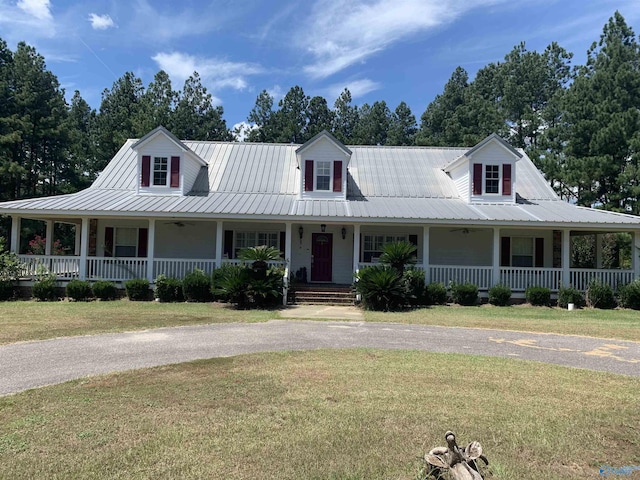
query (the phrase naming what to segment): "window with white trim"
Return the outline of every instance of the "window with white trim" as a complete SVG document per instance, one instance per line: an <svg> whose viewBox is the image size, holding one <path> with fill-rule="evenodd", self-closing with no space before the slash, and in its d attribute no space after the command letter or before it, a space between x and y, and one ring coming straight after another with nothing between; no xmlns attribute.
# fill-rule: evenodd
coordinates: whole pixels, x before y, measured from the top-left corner
<svg viewBox="0 0 640 480"><path fill-rule="evenodd" d="M485 165L485 193L491 194L495 194L499 193L500 173L500 169L499 165Z"/></svg>
<svg viewBox="0 0 640 480"><path fill-rule="evenodd" d="M153 186L167 186L168 170L168 157L154 157L153 168Z"/></svg>
<svg viewBox="0 0 640 480"><path fill-rule="evenodd" d="M237 258L239 251L245 248L255 247L257 246L264 245L271 247L279 248L279 232L249 232L237 231L235 234L235 239L234 258Z"/></svg>
<svg viewBox="0 0 640 480"><path fill-rule="evenodd" d="M534 266L534 238L530 237L511 237L511 266L516 267L530 267Z"/></svg>
<svg viewBox="0 0 640 480"><path fill-rule="evenodd" d="M316 173L316 190L320 190L327 191L331 190L331 161L315 161Z"/></svg>
<svg viewBox="0 0 640 480"><path fill-rule="evenodd" d="M115 227L114 249L115 257L136 257L138 250L138 228Z"/></svg>
<svg viewBox="0 0 640 480"><path fill-rule="evenodd" d="M388 243L403 241L407 241L407 235L373 235L367 234L363 236L363 249L362 254L363 262L368 263L377 261L383 251L383 246Z"/></svg>

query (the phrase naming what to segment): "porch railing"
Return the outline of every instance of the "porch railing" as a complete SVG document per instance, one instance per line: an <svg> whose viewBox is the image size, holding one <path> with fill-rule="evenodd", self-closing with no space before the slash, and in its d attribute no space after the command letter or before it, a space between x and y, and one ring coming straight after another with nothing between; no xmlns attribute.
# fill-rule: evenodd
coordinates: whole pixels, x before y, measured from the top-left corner
<svg viewBox="0 0 640 480"><path fill-rule="evenodd" d="M451 282L462 283L471 283L477 285L480 290L486 290L492 286L492 267L479 266L479 267L456 266L450 265L431 265L429 268L431 282L440 282L447 285Z"/></svg>
<svg viewBox="0 0 640 480"><path fill-rule="evenodd" d="M358 265L358 269L361 269L365 267L374 266L378 266L382 265L378 262L359 262ZM409 268L414 268L412 269L423 271L425 267L421 264L414 264L409 266Z"/></svg>
<svg viewBox="0 0 640 480"><path fill-rule="evenodd" d="M138 278L146 278L147 274L147 258L125 258L103 257L88 257L87 272L88 279L95 280L123 281Z"/></svg>
<svg viewBox="0 0 640 480"><path fill-rule="evenodd" d="M21 273L21 278L34 279L39 275L51 273L55 274L58 279L63 280L69 280L79 277L80 263L79 257L52 255L18 255L19 259L23 266Z"/></svg>
<svg viewBox="0 0 640 480"><path fill-rule="evenodd" d="M168 258L156 258L154 261L154 271L153 275L154 279L158 276L162 274L168 277L184 278L186 274L191 272L196 269L203 270L206 274L211 274L216 267L216 259L190 259Z"/></svg>
<svg viewBox="0 0 640 480"><path fill-rule="evenodd" d="M512 291L525 291L527 287L534 286L544 287L548 288L552 291L558 291L562 283L563 270L560 268L546 268L524 267L500 267L500 283L504 284L510 287Z"/></svg>
<svg viewBox="0 0 640 480"><path fill-rule="evenodd" d="M607 269L570 269L570 282L573 287L579 290L583 291L587 289L591 281L595 280L608 285L615 289L616 289L620 286L630 283L634 280L634 274L633 270Z"/></svg>

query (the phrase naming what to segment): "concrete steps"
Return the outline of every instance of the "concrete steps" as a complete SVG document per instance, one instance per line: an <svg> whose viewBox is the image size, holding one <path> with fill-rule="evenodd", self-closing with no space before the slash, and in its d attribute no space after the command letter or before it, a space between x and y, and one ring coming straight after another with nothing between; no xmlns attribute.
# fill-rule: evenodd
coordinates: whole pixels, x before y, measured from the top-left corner
<svg viewBox="0 0 640 480"><path fill-rule="evenodd" d="M336 305L354 305L354 295L351 290L351 286L325 285L306 285L304 286L297 286L290 299L290 303L295 304L313 304Z"/></svg>

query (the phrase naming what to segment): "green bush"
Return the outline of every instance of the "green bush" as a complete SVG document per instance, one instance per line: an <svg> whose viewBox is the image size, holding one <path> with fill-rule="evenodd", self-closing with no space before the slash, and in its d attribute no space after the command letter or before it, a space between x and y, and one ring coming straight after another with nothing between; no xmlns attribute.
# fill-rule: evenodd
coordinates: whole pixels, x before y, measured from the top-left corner
<svg viewBox="0 0 640 480"><path fill-rule="evenodd" d="M196 302L205 302L212 301L213 297L211 291L211 277L205 273L200 269L196 269L188 274L184 277L182 284L183 294L187 301Z"/></svg>
<svg viewBox="0 0 640 480"><path fill-rule="evenodd" d="M42 275L40 279L34 282L32 289L32 293L33 297L41 301L51 301L57 299L55 292L55 288L56 280L55 275Z"/></svg>
<svg viewBox="0 0 640 480"><path fill-rule="evenodd" d="M227 264L216 270L217 287L211 287L215 296L224 298L229 302L233 304L238 308L243 309L247 308L249 304L248 285L251 278L250 274L251 268L244 265Z"/></svg>
<svg viewBox="0 0 640 480"><path fill-rule="evenodd" d="M263 279L261 274L256 275L255 270L249 273L251 278L247 290L252 306L259 308L272 307L282 304L282 300L284 275L284 269L276 267L269 267Z"/></svg>
<svg viewBox="0 0 640 480"><path fill-rule="evenodd" d="M14 280L0 280L0 301L4 301L12 299L14 295Z"/></svg>
<svg viewBox="0 0 640 480"><path fill-rule="evenodd" d="M454 283L451 285L452 297L454 303L465 306L473 306L477 305L478 301L478 287L475 285L467 282L462 284Z"/></svg>
<svg viewBox="0 0 640 480"><path fill-rule="evenodd" d="M550 303L551 293L549 288L536 286L531 286L533 287L528 287L525 291L525 297L528 303L534 306L549 306Z"/></svg>
<svg viewBox="0 0 640 480"><path fill-rule="evenodd" d="M77 279L72 279L74 280L69 281L66 287L66 296L76 301L81 301L91 297L92 295L92 291L89 282Z"/></svg>
<svg viewBox="0 0 640 480"><path fill-rule="evenodd" d="M622 307L636 310L640 310L640 280L635 280L635 281L620 288L619 295L620 304Z"/></svg>
<svg viewBox="0 0 640 480"><path fill-rule="evenodd" d="M500 306L508 306L510 302L512 294L511 289L507 286L503 284L497 284L488 289L488 300L491 305Z"/></svg>
<svg viewBox="0 0 640 480"><path fill-rule="evenodd" d="M379 259L380 263L384 265L389 266L395 270L398 274L402 275L407 265L411 265L416 263L416 255L417 247L409 242L402 240L404 241L393 242L382 245L382 253Z"/></svg>
<svg viewBox="0 0 640 480"><path fill-rule="evenodd" d="M132 279L125 282L125 290L128 298L133 301L145 301L150 299L149 291L149 281L146 279Z"/></svg>
<svg viewBox="0 0 640 480"><path fill-rule="evenodd" d="M425 282L424 271L410 268L405 270L402 276L402 280L404 283L404 287L406 292L405 303L415 305L425 305Z"/></svg>
<svg viewBox="0 0 640 480"><path fill-rule="evenodd" d="M609 285L594 280L590 283L585 296L587 305L594 308L603 309L612 309L616 307L616 302L613 290Z"/></svg>
<svg viewBox="0 0 640 480"><path fill-rule="evenodd" d="M176 278L166 276L161 274L155 279L155 297L162 302L182 302L184 299L182 288L182 281Z"/></svg>
<svg viewBox="0 0 640 480"><path fill-rule="evenodd" d="M401 278L395 269L385 266L372 266L361 269L356 276L355 291L361 296L363 305L365 309L381 311L391 311L400 309L405 303L406 291Z"/></svg>
<svg viewBox="0 0 640 480"><path fill-rule="evenodd" d="M118 296L116 287L114 283L109 281L104 280L100 280L95 282L92 286L93 295L97 298L104 301L111 300L115 300Z"/></svg>
<svg viewBox="0 0 640 480"><path fill-rule="evenodd" d="M573 287L560 287L558 294L558 306L562 308L567 308L568 304L573 303L577 307L582 307L585 303L583 294L577 289Z"/></svg>
<svg viewBox="0 0 640 480"><path fill-rule="evenodd" d="M426 286L425 291L425 305L443 305L447 303L447 288L443 283L439 282L432 282Z"/></svg>

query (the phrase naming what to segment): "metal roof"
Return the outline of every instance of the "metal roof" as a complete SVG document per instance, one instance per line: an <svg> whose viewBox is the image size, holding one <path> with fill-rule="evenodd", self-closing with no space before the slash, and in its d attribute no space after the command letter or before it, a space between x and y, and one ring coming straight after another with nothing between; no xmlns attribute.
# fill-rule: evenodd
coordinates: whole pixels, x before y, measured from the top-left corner
<svg viewBox="0 0 640 480"><path fill-rule="evenodd" d="M483 223L531 225L589 225L595 228L606 225L640 227L640 219L634 216L578 207L559 200L540 172L522 150L516 151L523 156L516 163L517 204L469 204L462 200L451 178L441 168L470 150L461 148L350 146L351 153L347 182L347 200L299 199L301 175L297 167L296 154L299 145L222 142L183 141L184 146L206 162L188 196L170 195L136 194L137 170L137 156L133 148L137 140L128 140L89 189L73 194L0 203L0 213L18 213L24 216L35 215L77 216L82 215L113 216L177 216L207 218L245 217L249 218L334 220L345 219L364 222L455 223Z"/></svg>

